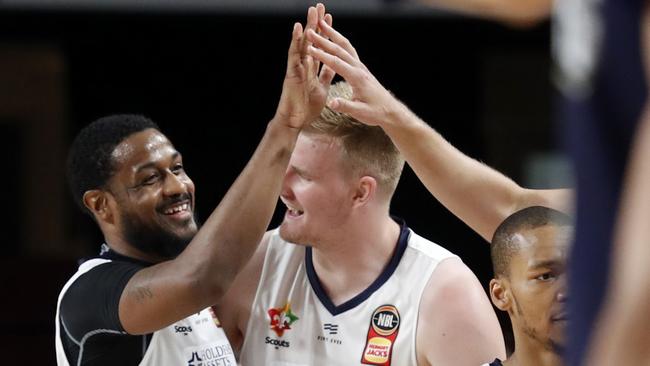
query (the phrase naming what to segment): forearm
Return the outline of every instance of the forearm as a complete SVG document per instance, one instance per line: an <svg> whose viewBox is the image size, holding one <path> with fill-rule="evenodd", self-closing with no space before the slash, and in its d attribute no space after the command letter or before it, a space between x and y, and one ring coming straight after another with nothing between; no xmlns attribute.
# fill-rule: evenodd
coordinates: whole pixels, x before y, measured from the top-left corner
<svg viewBox="0 0 650 366"><path fill-rule="evenodd" d="M270 222L280 191L284 174L299 131L285 126L275 118L268 125L264 136L251 159L189 246L178 259L183 262L192 263L199 269L194 273L198 280L205 281L217 290L215 297L226 291L234 277L253 254ZM213 302L218 299L212 298L208 299Z"/></svg>
<svg viewBox="0 0 650 366"><path fill-rule="evenodd" d="M448 209L489 242L496 228L506 217L517 209L524 198L526 191L504 175L465 155L454 147L412 112L402 105L399 111L393 114L395 120L382 126L400 150L409 164L429 191Z"/></svg>
<svg viewBox="0 0 650 366"><path fill-rule="evenodd" d="M532 25L548 18L550 14L552 6L552 0L419 0L421 3L465 14L509 23L517 25Z"/></svg>
<svg viewBox="0 0 650 366"><path fill-rule="evenodd" d="M235 276L250 258L257 247L269 223L279 195L283 177L299 131L285 126L279 121L273 120L268 125L264 136L249 162L216 208L185 250L177 258L141 270L131 278L121 297L120 304L120 319L125 329L132 334L144 334L159 329L218 302L230 286Z"/></svg>

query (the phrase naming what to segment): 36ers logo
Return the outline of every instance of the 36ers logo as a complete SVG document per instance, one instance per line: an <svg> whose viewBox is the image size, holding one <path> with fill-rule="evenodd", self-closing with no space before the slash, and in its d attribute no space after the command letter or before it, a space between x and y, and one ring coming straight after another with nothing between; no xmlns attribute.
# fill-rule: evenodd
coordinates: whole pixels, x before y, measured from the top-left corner
<svg viewBox="0 0 650 366"><path fill-rule="evenodd" d="M270 327L279 337L283 336L285 330L291 329L292 324L299 319L296 315L292 313L290 304L288 301L283 308L272 308L268 310L268 314L270 318Z"/></svg>
<svg viewBox="0 0 650 366"><path fill-rule="evenodd" d="M392 305L382 305L373 312L361 361L362 364L387 366L391 366L391 359L393 346L399 330L400 320L400 316L396 307Z"/></svg>

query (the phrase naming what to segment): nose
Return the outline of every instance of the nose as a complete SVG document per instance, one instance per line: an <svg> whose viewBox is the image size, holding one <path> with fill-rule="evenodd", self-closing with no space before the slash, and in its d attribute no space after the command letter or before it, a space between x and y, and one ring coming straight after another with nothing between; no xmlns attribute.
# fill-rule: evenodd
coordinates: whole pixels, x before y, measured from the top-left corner
<svg viewBox="0 0 650 366"><path fill-rule="evenodd" d="M292 199L293 197L293 193L291 189L291 183L293 175L291 168L288 168L283 179L280 196L286 199Z"/></svg>
<svg viewBox="0 0 650 366"><path fill-rule="evenodd" d="M163 187L163 194L166 196L173 196L185 193L187 192L187 186L185 182L181 176L172 173L168 173L165 179Z"/></svg>

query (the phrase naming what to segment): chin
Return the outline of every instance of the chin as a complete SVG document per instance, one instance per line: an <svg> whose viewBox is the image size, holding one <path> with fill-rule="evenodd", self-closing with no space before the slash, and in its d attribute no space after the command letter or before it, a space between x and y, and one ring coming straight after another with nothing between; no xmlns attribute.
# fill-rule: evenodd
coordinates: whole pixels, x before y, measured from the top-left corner
<svg viewBox="0 0 650 366"><path fill-rule="evenodd" d="M282 239L286 241L294 244L303 245L307 245L308 242L304 236L289 229L285 223L282 223L280 227L279 234Z"/></svg>

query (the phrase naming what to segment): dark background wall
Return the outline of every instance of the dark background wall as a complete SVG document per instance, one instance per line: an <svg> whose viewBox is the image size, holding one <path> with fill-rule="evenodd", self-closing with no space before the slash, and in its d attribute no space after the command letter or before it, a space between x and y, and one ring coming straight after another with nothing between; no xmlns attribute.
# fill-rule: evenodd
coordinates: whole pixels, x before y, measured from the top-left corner
<svg viewBox="0 0 650 366"><path fill-rule="evenodd" d="M141 113L154 118L183 154L187 170L197 185L197 204L200 217L207 217L248 160L274 111L280 93L292 23L304 20L304 11L251 13L241 12L157 12L43 11L33 10L0 10L0 150L5 169L1 180L3 244L0 259L3 288L0 346L8 351L2 359L29 364L54 364L53 337L56 297L62 285L75 270L77 258L95 254L102 239L91 219L77 211L66 190L64 175L65 152L76 131L93 119L111 113ZM335 26L352 41L366 65L387 87L464 152L491 165L524 184L530 157L554 150L550 123L549 28L546 23L523 31L481 21L447 16L357 12L334 15ZM459 254L486 285L491 275L488 245L431 197L407 167L394 199L393 213L403 218L415 231ZM272 225L278 225L280 207Z"/></svg>

